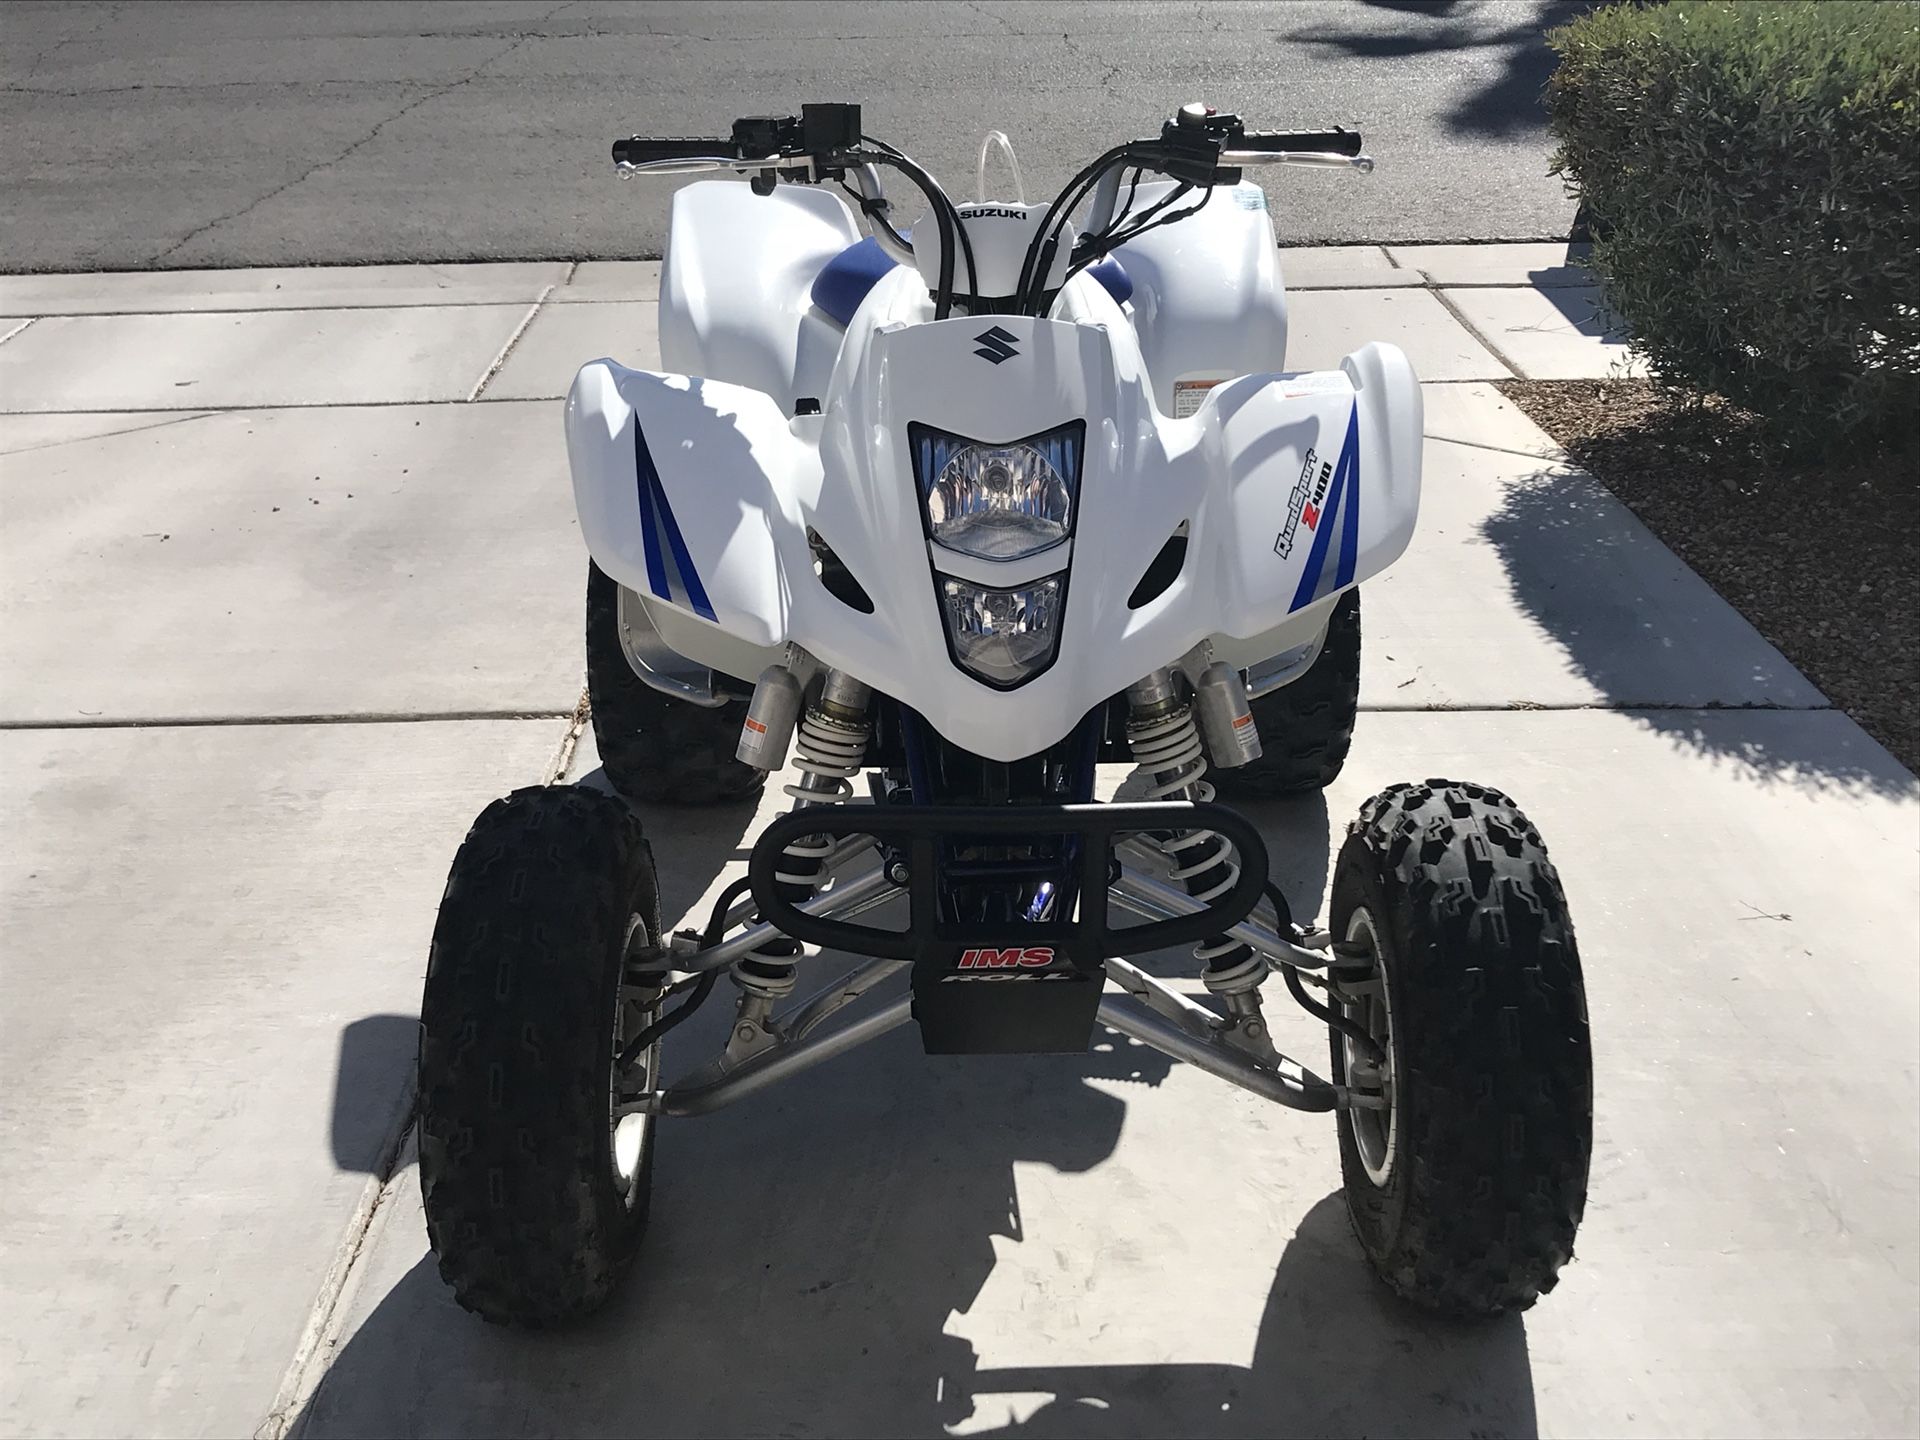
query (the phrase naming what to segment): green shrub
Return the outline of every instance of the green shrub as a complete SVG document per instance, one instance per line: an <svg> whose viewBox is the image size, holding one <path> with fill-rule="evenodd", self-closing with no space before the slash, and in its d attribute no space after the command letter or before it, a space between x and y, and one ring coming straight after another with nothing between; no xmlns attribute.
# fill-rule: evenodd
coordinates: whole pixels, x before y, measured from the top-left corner
<svg viewBox="0 0 1920 1440"><path fill-rule="evenodd" d="M1920 392L1920 6L1901 0L1677 0L1669 5L1600 8L1549 35L1561 62L1548 87L1548 107L1560 149L1555 163L1605 224L1592 259L1617 312L1661 379L1723 395L1764 417L1781 439L1795 446L1848 447L1913 435Z"/></svg>

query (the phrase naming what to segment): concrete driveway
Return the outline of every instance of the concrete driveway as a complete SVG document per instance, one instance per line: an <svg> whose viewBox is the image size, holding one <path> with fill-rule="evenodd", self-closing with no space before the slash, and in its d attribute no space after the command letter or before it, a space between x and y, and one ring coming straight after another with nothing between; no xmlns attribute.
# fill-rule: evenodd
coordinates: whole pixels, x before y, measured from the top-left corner
<svg viewBox="0 0 1920 1440"><path fill-rule="evenodd" d="M1333 1130L1121 1045L1075 1060L926 1062L907 1032L724 1114L664 1131L652 1231L630 1287L605 1317L563 1336L493 1332L453 1307L427 1256L405 1132L415 1002L445 865L473 813L511 786L592 776L591 738L576 744L583 574L554 399L587 357L653 358L653 267L639 263L0 278L0 961L3 965L0 1432L11 1434L1089 1433L1136 1434L1911 1434L1920 1422L1919 1110L1920 788L1486 382L1510 374L1605 373L1619 348L1557 248L1289 251L1299 366L1330 363L1361 337L1399 340L1428 377L1427 501L1413 551L1367 591L1366 711L1349 769L1327 796L1258 813L1297 909L1315 908L1341 828L1364 796L1392 779L1449 774L1503 786L1539 821L1569 886L1587 968L1596 1048L1598 1148L1579 1260L1537 1310L1489 1327L1436 1326L1396 1309L1369 1280L1340 1215ZM671 914L694 911L740 868L753 814L650 813ZM1274 1000L1295 1051L1314 1064L1319 1043Z"/></svg>

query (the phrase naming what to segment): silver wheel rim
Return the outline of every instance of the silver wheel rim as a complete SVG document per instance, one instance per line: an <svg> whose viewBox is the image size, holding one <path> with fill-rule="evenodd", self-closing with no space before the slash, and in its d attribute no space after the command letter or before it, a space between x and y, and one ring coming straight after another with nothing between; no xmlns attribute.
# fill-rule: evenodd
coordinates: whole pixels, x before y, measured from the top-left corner
<svg viewBox="0 0 1920 1440"><path fill-rule="evenodd" d="M630 1209L637 1200L638 1182L649 1149L654 1116L643 1114L619 1115L623 1088L642 1082L652 1089L661 1048L658 1042L648 1047L629 1069L621 1072L616 1061L628 1042L657 1016L659 1005L636 999L624 982L626 959L647 947L651 939L641 915L630 915L622 955L622 982L616 989L609 1075L609 1147L615 1188Z"/></svg>
<svg viewBox="0 0 1920 1440"><path fill-rule="evenodd" d="M1386 1057L1382 1070L1380 1088L1388 1104L1384 1110L1354 1108L1346 1112L1357 1155L1370 1181L1378 1188L1387 1187L1397 1154L1397 1127L1391 997L1380 955L1382 949L1371 912L1362 906L1351 915L1344 938L1348 944L1364 946L1372 962L1372 978L1362 987L1343 987L1342 1006L1345 1017L1360 1026L1380 1046ZM1350 1039L1341 1038L1342 1069L1350 1085L1357 1069L1364 1075L1372 1065Z"/></svg>

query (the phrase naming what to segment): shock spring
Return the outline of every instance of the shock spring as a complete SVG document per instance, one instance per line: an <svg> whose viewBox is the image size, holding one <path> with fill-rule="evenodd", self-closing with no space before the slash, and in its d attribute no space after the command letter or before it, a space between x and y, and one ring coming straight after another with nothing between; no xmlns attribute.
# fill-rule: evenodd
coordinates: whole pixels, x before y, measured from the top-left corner
<svg viewBox="0 0 1920 1440"><path fill-rule="evenodd" d="M854 794L853 778L863 770L871 726L866 714L870 689L842 672L829 671L818 701L807 709L798 727L794 764L802 778L781 788L794 800L794 810L843 803ZM732 974L745 993L776 999L792 991L797 980L797 943L777 937L734 963ZM835 847L832 838L817 835L800 838L785 847L776 880L795 891L789 898L807 898L816 892L824 878L824 862Z"/></svg>
<svg viewBox="0 0 1920 1440"><path fill-rule="evenodd" d="M1151 775L1145 793L1151 800L1172 799L1212 802L1215 788L1204 777L1209 765L1191 705L1173 703L1170 679L1162 672L1128 693L1130 699L1139 701L1127 726L1127 738L1135 760ZM1216 832L1202 829L1176 833L1161 844L1175 861L1168 878L1181 883L1194 898L1206 902L1226 893L1237 883L1242 868L1232 844ZM1217 936L1194 948L1195 958L1209 964L1246 948L1239 942Z"/></svg>

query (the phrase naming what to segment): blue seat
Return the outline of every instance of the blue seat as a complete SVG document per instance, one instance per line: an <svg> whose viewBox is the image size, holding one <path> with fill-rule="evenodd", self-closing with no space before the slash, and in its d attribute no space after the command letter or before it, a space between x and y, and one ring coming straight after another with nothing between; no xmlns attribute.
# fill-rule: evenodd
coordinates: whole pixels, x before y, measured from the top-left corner
<svg viewBox="0 0 1920 1440"><path fill-rule="evenodd" d="M1108 256L1089 267L1087 273L1105 288L1117 304L1126 304L1130 299L1134 290L1133 282L1117 258Z"/></svg>
<svg viewBox="0 0 1920 1440"><path fill-rule="evenodd" d="M869 235L827 261L816 277L811 289L812 302L844 327L850 324L852 317L873 287L897 262L882 249L877 241Z"/></svg>
<svg viewBox="0 0 1920 1440"><path fill-rule="evenodd" d="M898 263L871 237L866 237L834 256L819 272L810 290L813 303L845 327L876 283ZM1133 282L1116 258L1107 257L1088 268L1087 273L1099 282L1118 303L1125 303L1133 293Z"/></svg>

